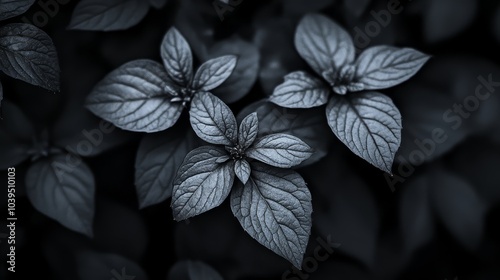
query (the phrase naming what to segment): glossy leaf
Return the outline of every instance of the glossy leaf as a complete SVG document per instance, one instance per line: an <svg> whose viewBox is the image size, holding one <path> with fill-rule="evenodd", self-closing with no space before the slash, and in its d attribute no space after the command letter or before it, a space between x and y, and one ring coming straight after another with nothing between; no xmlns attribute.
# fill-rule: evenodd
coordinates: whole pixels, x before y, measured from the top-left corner
<svg viewBox="0 0 500 280"><path fill-rule="evenodd" d="M226 156L227 152L222 148L210 146L203 146L190 152L186 157L180 168L174 181L174 185L172 197L172 205L174 220L181 221L196 216L212 209L218 206L226 199L230 192L234 181L234 168L232 163L218 163L218 158Z"/></svg>
<svg viewBox="0 0 500 280"><path fill-rule="evenodd" d="M181 104L169 102L171 97L164 90L170 81L161 64L150 60L136 60L123 65L109 74L99 83L95 87L86 100L86 105L88 109L98 116L106 120L123 129L139 132L156 132L168 129L175 124L181 113L183 108Z"/></svg>
<svg viewBox="0 0 500 280"><path fill-rule="evenodd" d="M392 174L392 166L395 154L401 142L401 132L402 126L400 113L390 98L382 94L375 92L367 92L365 93L353 94L347 97L337 96L333 96L328 104L326 109L327 119L331 129L338 138L354 153L378 168L388 173Z"/></svg>
<svg viewBox="0 0 500 280"><path fill-rule="evenodd" d="M53 91L59 91L60 81L60 72L58 58L55 47L50 37L42 30L30 24L18 23L14 23L0 27L0 70L12 77L43 88Z"/></svg>
<svg viewBox="0 0 500 280"><path fill-rule="evenodd" d="M231 208L234 215L247 233L261 244L291 262L296 268L301 268L303 258L308 242L312 224L311 217L312 211L311 196L302 177L297 173L291 170L276 169L260 163L253 163L251 179L244 186L238 183L231 195Z"/></svg>

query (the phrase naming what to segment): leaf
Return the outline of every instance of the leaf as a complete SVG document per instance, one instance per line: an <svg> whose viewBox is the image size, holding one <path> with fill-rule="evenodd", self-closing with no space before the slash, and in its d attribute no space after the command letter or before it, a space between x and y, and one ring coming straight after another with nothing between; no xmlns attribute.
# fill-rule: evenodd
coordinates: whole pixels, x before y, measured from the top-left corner
<svg viewBox="0 0 500 280"><path fill-rule="evenodd" d="M227 103L234 103L247 95L255 83L258 75L260 58L260 53L256 46L238 37L234 37L229 39L221 41L215 44L210 48L208 57L212 58L218 56L229 54L237 56L238 58L235 69L226 81L211 92Z"/></svg>
<svg viewBox="0 0 500 280"><path fill-rule="evenodd" d="M297 71L289 74L284 77L285 81L275 88L275 89L269 100L277 105L288 108L310 108L320 106L326 104L331 90L320 80L313 77L306 73L301 71Z"/></svg>
<svg viewBox="0 0 500 280"><path fill-rule="evenodd" d="M109 74L100 82L95 87L86 100L86 105L88 109L98 116L106 120L123 129L138 132L156 132L168 129L175 124L181 114L183 108L180 103L172 103L169 101L170 97L164 89L169 83L168 77L161 64L150 60L137 60L124 64Z"/></svg>
<svg viewBox="0 0 500 280"><path fill-rule="evenodd" d="M406 81L416 74L427 61L430 57L416 50L408 48L397 48L389 46L376 46L365 50L360 56L356 62L357 67L356 74L359 83L363 83L363 90L385 89L402 83Z"/></svg>
<svg viewBox="0 0 500 280"><path fill-rule="evenodd" d="M231 74L235 68L237 61L236 56L232 55L227 55L212 59L211 59L202 64L197 71L193 80L193 84L192 88L201 91L209 91L216 88L226 81Z"/></svg>
<svg viewBox="0 0 500 280"><path fill-rule="evenodd" d="M426 6L426 10L422 13L424 17L424 31L425 39L430 43L436 43L444 40L449 39L463 31L472 24L476 16L478 9L478 2L473 0L455 0L431 1L429 0L425 2Z"/></svg>
<svg viewBox="0 0 500 280"><path fill-rule="evenodd" d="M0 21L15 17L25 13L30 7L34 4L35 0L19 0L15 1L11 0L0 0Z"/></svg>
<svg viewBox="0 0 500 280"><path fill-rule="evenodd" d="M135 262L117 254L99 253L87 250L78 250L76 254L76 260L78 279L83 280L102 280L106 279L119 280L132 280L136 279L144 280L148 279L147 275L141 267Z"/></svg>
<svg viewBox="0 0 500 280"><path fill-rule="evenodd" d="M425 175L414 178L406 185L402 189L402 196L400 200L399 210L400 232L401 230L404 251L406 256L413 255L414 251L419 249L428 244L432 239L435 232L434 217L429 192L430 192L429 188L433 181L426 173Z"/></svg>
<svg viewBox="0 0 500 280"><path fill-rule="evenodd" d="M18 23L12 23L4 26L0 28L0 70L12 77L34 85L39 86L52 91L59 91L60 81L60 72L58 59L55 47L50 37L44 31L30 24Z"/></svg>
<svg viewBox="0 0 500 280"><path fill-rule="evenodd" d="M157 9L160 9L164 7L168 1L169 0L149 0L150 5Z"/></svg>
<svg viewBox="0 0 500 280"><path fill-rule="evenodd" d="M283 108L269 102L264 101L260 101L246 107L239 115L239 119L250 112L257 112L259 123L258 137L279 133L283 133L295 136L307 143L310 147L314 147L314 154L299 166L302 167L317 161L326 155L330 147L333 138L333 134L324 132L329 130L329 127L324 116L324 108L300 109L293 109Z"/></svg>
<svg viewBox="0 0 500 280"><path fill-rule="evenodd" d="M176 263L169 271L167 279L172 280L223 280L222 276L215 270L210 266L202 262L198 261L181 261Z"/></svg>
<svg viewBox="0 0 500 280"><path fill-rule="evenodd" d="M273 134L271 135L265 136L257 140L246 152L247 156L273 166L283 168L288 168L299 165L302 162L307 159L312 155L313 151L308 145L298 138L294 136L285 134Z"/></svg>
<svg viewBox="0 0 500 280"><path fill-rule="evenodd" d="M6 100L3 104L1 110L3 114L3 119L0 119L0 154L2 155L0 158L0 170L6 170L7 168L16 166L26 160L29 156L28 151L32 146L35 133L34 129L30 121L21 110L20 108Z"/></svg>
<svg viewBox="0 0 500 280"><path fill-rule="evenodd" d="M174 26L168 30L163 39L161 46L161 55L165 67L170 77L178 84L184 86L188 86L192 79L193 73L193 59L191 49L188 43L179 31Z"/></svg>
<svg viewBox="0 0 500 280"><path fill-rule="evenodd" d="M401 142L401 132L402 126L400 113L390 98L382 94L375 92L364 92L351 95L346 98L341 96L333 96L328 104L326 109L327 119L331 129L338 138L341 141L354 153L378 168L390 174L395 154Z"/></svg>
<svg viewBox="0 0 500 280"><path fill-rule="evenodd" d="M237 125L235 117L229 107L218 98L212 94L207 92L203 92L195 95L191 103L190 114L190 119L191 125L196 134L203 140L209 143L224 145L234 145L237 141Z"/></svg>
<svg viewBox="0 0 500 280"><path fill-rule="evenodd" d="M148 1L140 0L109 0L105 1L95 0L81 0L76 6L72 16L71 21L68 27L69 29L95 31L108 31L125 30L138 24L146 15L149 9Z"/></svg>
<svg viewBox="0 0 500 280"><path fill-rule="evenodd" d="M234 176L233 165L230 163L217 163L218 158L227 155L227 152L222 148L210 146L203 146L192 151L187 155L178 171L173 188L172 205L174 219L178 221L184 220L206 212L218 206L227 198L234 182Z"/></svg>
<svg viewBox="0 0 500 280"><path fill-rule="evenodd" d="M26 185L28 198L37 210L60 223L64 226L72 230L86 235L92 237L92 231L94 215L94 196L95 192L94 177L89 167L80 159L77 165L70 154L62 154L40 160L32 165L28 170L26 176Z"/></svg>
<svg viewBox="0 0 500 280"><path fill-rule="evenodd" d="M235 163L234 170L236 175L240 180L243 184L246 184L249 178L251 173L251 169L250 165L247 160L241 159L243 160L236 160Z"/></svg>
<svg viewBox="0 0 500 280"><path fill-rule="evenodd" d="M479 197L473 187L468 184L461 178L450 172L443 171L435 174L432 179L433 187L431 188L433 209L441 221L453 237L464 247L474 252L479 249L483 239L483 235L485 227L485 220L487 212L484 201Z"/></svg>
<svg viewBox="0 0 500 280"><path fill-rule="evenodd" d="M238 144L242 147L240 148L246 149L252 145L256 138L257 137L259 125L258 120L257 114L255 111L254 113L247 115L241 122L238 132Z"/></svg>
<svg viewBox="0 0 500 280"><path fill-rule="evenodd" d="M141 142L137 153L135 167L135 183L139 201L140 208L144 208L164 201L172 195L173 182L178 170L187 154L196 147L194 136L191 131L168 130L160 133L145 135Z"/></svg>
<svg viewBox="0 0 500 280"><path fill-rule="evenodd" d="M339 70L343 66L354 62L355 56L355 50L353 42L349 34L340 26L327 17L317 14L307 14L300 22L297 28L295 36L295 47L300 55L318 75L322 76L323 72Z"/></svg>
<svg viewBox="0 0 500 280"><path fill-rule="evenodd" d="M311 195L302 177L297 173L291 170L276 169L260 163L253 163L251 179L245 185L237 184L231 195L231 208L233 213L247 233L261 244L289 261L296 267L300 269L309 238L312 224L311 218L312 210Z"/></svg>

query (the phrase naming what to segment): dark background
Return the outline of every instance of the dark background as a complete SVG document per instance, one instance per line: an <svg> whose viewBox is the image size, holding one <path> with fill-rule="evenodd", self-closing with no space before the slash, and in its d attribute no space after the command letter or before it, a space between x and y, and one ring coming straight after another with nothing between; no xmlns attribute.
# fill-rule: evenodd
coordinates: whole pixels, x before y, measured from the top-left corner
<svg viewBox="0 0 500 280"><path fill-rule="evenodd" d="M299 171L307 181L313 196L313 232L307 258L318 245L316 239L329 237L340 245L330 257L306 276L314 279L500 279L500 187L498 176L500 169L500 91L496 91L456 129L443 119L443 113L473 94L481 76L500 82L500 1L446 1L416 0L403 3L404 10L395 16L370 39L370 45L384 44L414 48L434 56L412 80L384 92L392 97L403 115L403 141L399 155L406 156L414 150L413 140L428 138L433 128L442 127L449 137L445 143L438 144L427 162L415 168L413 173L392 188L383 173L355 156L339 140L332 140L330 152L323 160ZM108 253L122 256L130 262L117 262L117 272L124 266L131 275L141 267L150 279L165 279L169 269L178 260L201 260L213 266L227 279L279 279L292 266L246 235L232 215L227 201L221 207L186 222L174 223L168 201L139 211L134 183L135 157L141 134L116 130L105 139L108 148L97 156L84 159L93 171L96 182L96 210L93 240L70 231L36 211L25 196L23 178L30 161L17 166L17 277L31 275L39 279L78 279L83 271L92 271L97 279L111 279L113 275L98 264ZM126 31L92 32L66 30L77 1L65 4L43 29L51 36L59 53L62 86L60 93L53 93L1 75L6 100L18 105L34 124L38 132L47 129L53 133L74 134L97 126L98 120L83 108L83 101L97 82L107 73L124 63L138 58L148 58L160 61L159 44L168 28L175 24L187 38L196 56L201 48L236 35L260 47L259 78L248 95L231 106L235 113L251 103L267 96L283 75L297 69L307 69L294 50L293 35L297 22L305 12L316 11L333 18L354 36L358 27L362 30L375 19L372 13L387 9L387 1L301 1L297 0L265 1L245 0L221 21L209 0L170 1L161 11L152 9L140 24ZM40 9L36 3L25 16L29 18ZM7 253L4 241L0 245L2 258ZM2 261L0 278L4 279L5 265ZM0 206L6 210L6 199L1 199ZM394 168L396 177L400 166L396 161ZM8 22L20 22L21 16ZM1 178L7 178L6 172L1 171Z"/></svg>

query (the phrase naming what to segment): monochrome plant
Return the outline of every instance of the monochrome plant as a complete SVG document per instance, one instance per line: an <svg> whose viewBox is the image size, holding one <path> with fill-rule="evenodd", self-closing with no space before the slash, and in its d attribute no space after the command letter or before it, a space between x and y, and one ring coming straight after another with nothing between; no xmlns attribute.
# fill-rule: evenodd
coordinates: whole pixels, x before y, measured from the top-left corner
<svg viewBox="0 0 500 280"><path fill-rule="evenodd" d="M295 32L295 48L316 74L316 77L304 71L293 72L285 76L285 81L275 88L269 100L280 106L290 108L311 108L326 105L326 115L329 126L335 135L354 153L385 172L392 174L391 170L395 154L400 145L402 124L400 112L389 97L377 91L395 86L412 78L430 57L411 48L398 48L390 46L377 46L366 49L356 59L354 44L349 34L337 24L328 18L318 14L306 14L300 22Z"/></svg>
<svg viewBox="0 0 500 280"><path fill-rule="evenodd" d="M60 82L59 81L60 71L57 53L53 41L45 32L33 25L24 23L11 23L0 27L0 71L13 78L53 91L59 91ZM32 0L10 1L0 0L0 22L24 14L32 5L36 1ZM3 98L3 89L0 81L0 105Z"/></svg>
<svg viewBox="0 0 500 280"><path fill-rule="evenodd" d="M221 85L232 73L238 60L235 55L227 55L211 59L202 64L196 72L193 71L193 57L190 47L185 39L176 28L171 28L165 35L161 45L161 54L163 61L163 65L152 60L142 59L126 63L110 73L100 82L96 86L88 97L86 103L87 108L96 115L123 129L138 132L157 132L165 130L173 126L179 118L184 108L187 108L193 98L197 95L214 89Z"/></svg>
<svg viewBox="0 0 500 280"><path fill-rule="evenodd" d="M198 136L207 143L211 144L194 149L185 158L179 169L175 178L171 203L175 220L180 221L199 215L218 206L231 194L231 210L247 233L260 243L300 268L310 234L312 209L310 192L301 176L290 168L296 166L312 155L312 149L297 137L285 134L273 134L257 139L259 128L257 114L253 113L245 117L238 126L235 117L227 105L210 93L197 94L191 102L190 119L191 125ZM235 175L240 182L234 186Z"/></svg>

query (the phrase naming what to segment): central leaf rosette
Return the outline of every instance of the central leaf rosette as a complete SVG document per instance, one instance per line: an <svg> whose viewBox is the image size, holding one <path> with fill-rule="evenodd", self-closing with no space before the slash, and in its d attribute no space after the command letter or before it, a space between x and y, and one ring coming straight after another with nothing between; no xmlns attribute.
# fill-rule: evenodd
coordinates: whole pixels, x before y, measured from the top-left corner
<svg viewBox="0 0 500 280"><path fill-rule="evenodd" d="M175 220L184 220L200 214L217 207L231 194L231 206L233 213L245 230L260 243L287 259L300 268L310 234L312 206L310 193L300 175L294 171L287 169L299 165L312 155L312 149L297 137L285 134L271 134L258 138L258 118L255 112L245 117L238 126L236 119L227 105L210 93L198 93L193 97L190 110L190 122L195 133L203 140L211 145L199 147L187 154L177 173L172 194L172 207ZM235 175L240 182L233 187ZM266 223L266 229L254 225Z"/></svg>

